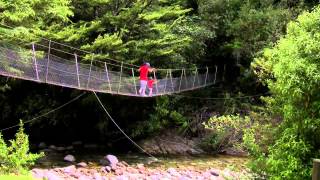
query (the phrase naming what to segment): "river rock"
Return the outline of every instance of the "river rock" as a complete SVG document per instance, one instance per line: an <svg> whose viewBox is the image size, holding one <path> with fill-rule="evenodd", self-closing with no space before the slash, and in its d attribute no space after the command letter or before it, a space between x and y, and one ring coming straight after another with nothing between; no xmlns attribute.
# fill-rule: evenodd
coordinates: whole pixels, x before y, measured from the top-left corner
<svg viewBox="0 0 320 180"><path fill-rule="evenodd" d="M87 164L85 162L81 162L77 164L77 167L87 167Z"/></svg>
<svg viewBox="0 0 320 180"><path fill-rule="evenodd" d="M148 153L153 154L160 154L164 155L171 154L188 155L186 154L198 155L204 153L204 151L200 148L199 143L200 143L200 139L187 139L183 137L176 132L171 130L167 130L169 131L162 132L159 136L156 136L150 139L143 140L140 144Z"/></svg>
<svg viewBox="0 0 320 180"><path fill-rule="evenodd" d="M68 147L67 145L66 150L73 150L75 148L71 145L69 146Z"/></svg>
<svg viewBox="0 0 320 180"><path fill-rule="evenodd" d="M212 169L210 170L209 170L211 174L211 175L215 176L219 176L219 171Z"/></svg>
<svg viewBox="0 0 320 180"><path fill-rule="evenodd" d="M55 145L51 145L50 144L49 149L56 150L57 149Z"/></svg>
<svg viewBox="0 0 320 180"><path fill-rule="evenodd" d="M76 171L76 167L73 165L69 166L68 166L64 168L63 167L63 172L69 174L71 174L75 172Z"/></svg>
<svg viewBox="0 0 320 180"><path fill-rule="evenodd" d="M77 179L80 180L85 180L92 179L90 177L83 175L82 175Z"/></svg>
<svg viewBox="0 0 320 180"><path fill-rule="evenodd" d="M137 167L140 173L144 172L145 170L144 164L137 164Z"/></svg>
<svg viewBox="0 0 320 180"><path fill-rule="evenodd" d="M178 178L180 179L178 180L192 180L192 178L184 176L182 176Z"/></svg>
<svg viewBox="0 0 320 180"><path fill-rule="evenodd" d="M126 172L134 174L138 174L140 172L138 170L132 167L127 167L126 170Z"/></svg>
<svg viewBox="0 0 320 180"><path fill-rule="evenodd" d="M102 159L100 159L99 162L102 166L106 166L109 165L109 161L104 158Z"/></svg>
<svg viewBox="0 0 320 180"><path fill-rule="evenodd" d="M44 149L43 149L39 152L50 153L54 151L53 149L46 148Z"/></svg>
<svg viewBox="0 0 320 180"><path fill-rule="evenodd" d="M56 150L59 151L65 151L67 149L63 147L56 147Z"/></svg>
<svg viewBox="0 0 320 180"><path fill-rule="evenodd" d="M67 154L64 158L64 160L70 162L74 162L76 160L74 156L69 154L68 156Z"/></svg>
<svg viewBox="0 0 320 180"><path fill-rule="evenodd" d="M109 166L113 167L112 168L117 165L117 164L119 161L117 157L113 155L110 155L110 154L104 157L106 158L104 159L108 160L109 164Z"/></svg>
<svg viewBox="0 0 320 180"><path fill-rule="evenodd" d="M187 150L187 153L191 155L199 155L204 153L204 151L200 149L189 148L191 149Z"/></svg>
<svg viewBox="0 0 320 180"><path fill-rule="evenodd" d="M38 146L39 149L45 149L46 148L46 144L44 142L40 142Z"/></svg>
<svg viewBox="0 0 320 180"><path fill-rule="evenodd" d="M174 176L178 177L179 175L180 177L180 173L175 170L177 169L172 168L168 168L167 172L171 175Z"/></svg>
<svg viewBox="0 0 320 180"><path fill-rule="evenodd" d="M111 172L112 168L109 166L105 166L105 170L108 172Z"/></svg>
<svg viewBox="0 0 320 180"><path fill-rule="evenodd" d="M126 162L125 161L121 161L121 163L122 165L127 167L128 166L130 165Z"/></svg>
<svg viewBox="0 0 320 180"><path fill-rule="evenodd" d="M113 172L117 175L122 175L124 172L124 170L119 168L118 169L114 169L115 172Z"/></svg>
<svg viewBox="0 0 320 180"><path fill-rule="evenodd" d="M71 143L73 144L71 145L76 146L81 146L83 144L82 141L75 141Z"/></svg>
<svg viewBox="0 0 320 180"><path fill-rule="evenodd" d="M45 178L48 180L61 180L61 178L57 175L55 175L57 174L50 171L46 173Z"/></svg>
<svg viewBox="0 0 320 180"><path fill-rule="evenodd" d="M97 149L99 146L96 144L84 144L84 146L82 147L89 149Z"/></svg>
<svg viewBox="0 0 320 180"><path fill-rule="evenodd" d="M107 170L106 167L102 167L101 166L100 171L104 173L108 173L111 172Z"/></svg>
<svg viewBox="0 0 320 180"><path fill-rule="evenodd" d="M116 180L129 180L129 177L125 175L120 175L122 176L118 176L117 175Z"/></svg>

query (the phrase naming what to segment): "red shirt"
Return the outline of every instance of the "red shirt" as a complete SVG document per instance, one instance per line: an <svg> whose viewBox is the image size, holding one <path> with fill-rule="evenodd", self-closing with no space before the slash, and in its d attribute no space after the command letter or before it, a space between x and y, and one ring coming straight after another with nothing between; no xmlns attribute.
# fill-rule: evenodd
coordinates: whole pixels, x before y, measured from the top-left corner
<svg viewBox="0 0 320 180"><path fill-rule="evenodd" d="M153 88L153 86L154 80L148 80L147 84L148 88Z"/></svg>
<svg viewBox="0 0 320 180"><path fill-rule="evenodd" d="M146 65L142 65L144 66L140 66L140 80L146 80L147 82L148 78L147 75L148 77L148 70L150 68Z"/></svg>

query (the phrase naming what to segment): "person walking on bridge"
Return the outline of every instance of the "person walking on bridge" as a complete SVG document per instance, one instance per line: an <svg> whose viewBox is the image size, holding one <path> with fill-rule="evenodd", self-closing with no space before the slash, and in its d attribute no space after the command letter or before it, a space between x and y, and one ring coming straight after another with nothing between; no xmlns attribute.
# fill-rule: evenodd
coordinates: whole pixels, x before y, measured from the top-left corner
<svg viewBox="0 0 320 180"><path fill-rule="evenodd" d="M149 77L149 79L147 83L148 88L149 92L149 96L152 96L153 88L153 84L157 83L158 82L157 79L153 79L152 77Z"/></svg>
<svg viewBox="0 0 320 180"><path fill-rule="evenodd" d="M141 66L140 67L138 71L140 72L140 85L139 94L142 96L146 96L146 94L145 93L148 80L148 73L151 72L155 71L155 68L152 68L149 63L145 63Z"/></svg>

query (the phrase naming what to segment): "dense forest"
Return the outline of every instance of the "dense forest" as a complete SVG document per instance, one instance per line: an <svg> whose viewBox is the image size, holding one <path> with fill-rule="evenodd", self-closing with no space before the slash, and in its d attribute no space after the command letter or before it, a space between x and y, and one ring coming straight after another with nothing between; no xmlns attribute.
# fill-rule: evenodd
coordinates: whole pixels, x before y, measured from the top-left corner
<svg viewBox="0 0 320 180"><path fill-rule="evenodd" d="M152 98L128 97L106 94L99 94L109 112L124 130L136 141L155 136L168 129L176 129L179 135L186 137L199 137L203 138L202 147L209 153L222 153L224 148L237 147L248 153L252 159L249 165L251 172L261 178L272 179L311 179L312 158L320 158L320 141L316 138L320 136L319 91L320 9L316 0L129 0L0 0L0 47L23 42L49 43L43 38L69 45L91 53L84 53L82 61L87 64L91 58L102 61L113 60L138 65L148 61L155 68L219 67L224 72L224 81L209 87L177 95ZM111 143L113 147L128 151L133 149L108 119L92 94L88 92L75 103L33 122L24 125L31 142L38 143L42 141L57 143L65 143L77 140L100 143ZM0 102L1 112L0 130L19 123L19 120L27 121L50 110L83 93L77 90L19 80L14 78L0 77ZM11 138L18 129L15 128L1 132L4 138ZM71 51L68 47L55 44L56 48ZM206 129L212 129L213 133L204 135Z"/></svg>

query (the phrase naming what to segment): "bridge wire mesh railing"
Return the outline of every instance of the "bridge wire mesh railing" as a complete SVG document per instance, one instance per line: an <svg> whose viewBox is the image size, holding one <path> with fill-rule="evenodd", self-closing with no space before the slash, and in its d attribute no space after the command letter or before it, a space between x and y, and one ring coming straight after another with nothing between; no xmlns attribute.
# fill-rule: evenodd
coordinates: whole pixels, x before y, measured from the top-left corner
<svg viewBox="0 0 320 180"><path fill-rule="evenodd" d="M138 92L139 88L139 73L136 66L132 67L128 66L128 64L96 61L93 58L89 61L82 56L70 53L51 46L50 40L47 46L42 44L34 43L18 43L12 44L0 42L0 73L1 75L50 84L77 89L131 96L140 96ZM217 65L213 68L195 69L160 69L148 75L158 80L153 87L153 96L169 94L182 92L199 88L214 84L219 80Z"/></svg>

